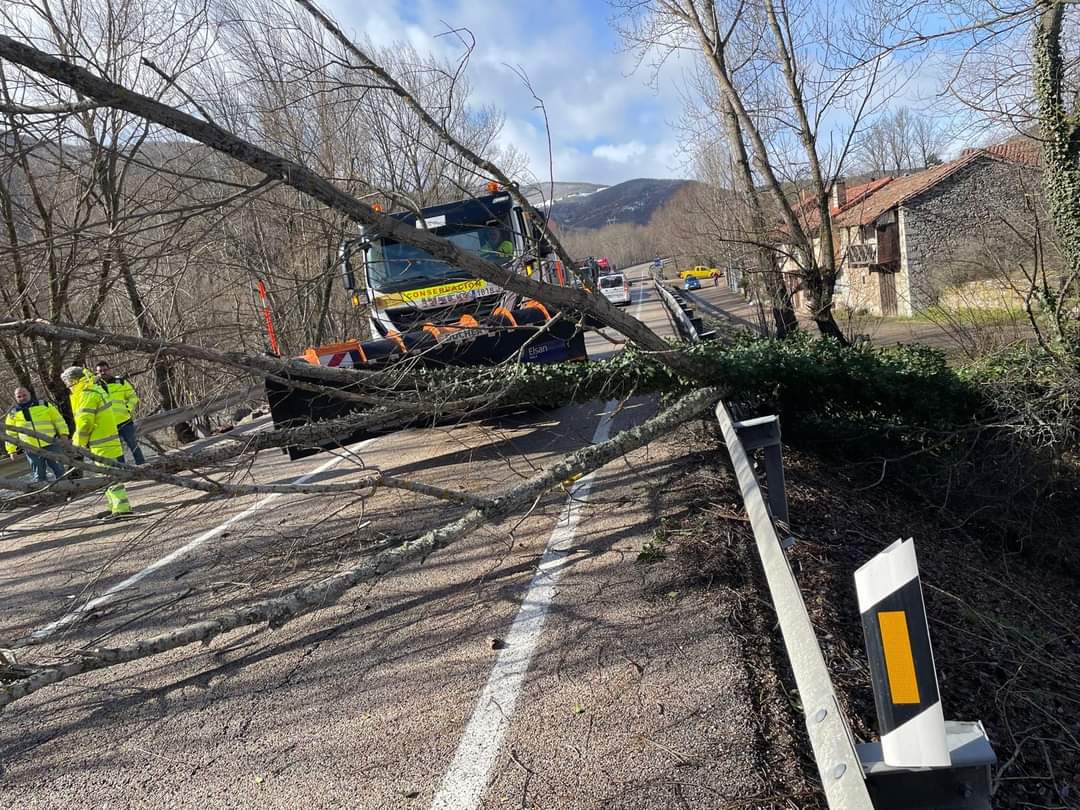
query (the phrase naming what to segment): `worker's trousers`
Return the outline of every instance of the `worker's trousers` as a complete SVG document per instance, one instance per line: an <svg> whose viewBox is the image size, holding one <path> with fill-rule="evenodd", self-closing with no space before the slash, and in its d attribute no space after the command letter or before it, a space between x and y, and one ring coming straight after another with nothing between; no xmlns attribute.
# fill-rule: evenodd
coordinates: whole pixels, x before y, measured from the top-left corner
<svg viewBox="0 0 1080 810"><path fill-rule="evenodd" d="M125 487L121 484L114 484L106 489L105 494L110 513L115 515L126 514L130 514L132 510Z"/></svg>
<svg viewBox="0 0 1080 810"><path fill-rule="evenodd" d="M122 442L130 450L135 465L141 465L145 463L145 459L138 440L135 426L132 420L128 420L117 427L118 434Z"/></svg>
<svg viewBox="0 0 1080 810"><path fill-rule="evenodd" d="M59 461L30 452L23 451L30 466L33 482L44 483L48 482L47 471L51 471L57 481L63 478L65 473L64 466ZM49 451L60 451L60 447L56 442L42 448Z"/></svg>

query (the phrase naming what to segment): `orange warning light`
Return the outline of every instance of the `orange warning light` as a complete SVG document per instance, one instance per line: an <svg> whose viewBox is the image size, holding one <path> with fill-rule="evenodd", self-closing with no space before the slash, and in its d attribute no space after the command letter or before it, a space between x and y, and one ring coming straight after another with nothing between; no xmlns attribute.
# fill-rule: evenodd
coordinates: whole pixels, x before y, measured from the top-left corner
<svg viewBox="0 0 1080 810"><path fill-rule="evenodd" d="M500 190L500 186L498 182L494 180L487 181L486 187L487 191L492 194L497 192Z"/></svg>

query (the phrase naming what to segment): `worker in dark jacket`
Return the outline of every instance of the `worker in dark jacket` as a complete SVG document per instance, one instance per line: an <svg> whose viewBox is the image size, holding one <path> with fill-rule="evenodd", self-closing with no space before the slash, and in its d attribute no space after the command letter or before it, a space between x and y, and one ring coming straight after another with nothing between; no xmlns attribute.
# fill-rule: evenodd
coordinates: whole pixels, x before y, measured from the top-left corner
<svg viewBox="0 0 1080 810"><path fill-rule="evenodd" d="M118 434L122 442L130 449L135 465L142 465L145 459L139 443L133 418L139 399L132 384L125 378L112 375L109 362L100 360L95 366L97 382L107 393L111 401Z"/></svg>
<svg viewBox="0 0 1080 810"><path fill-rule="evenodd" d="M58 409L52 403L36 399L30 390L24 387L15 388L15 404L6 414L5 427L33 431L35 436L13 430L8 433L9 437L17 440L22 444L51 451L60 449L54 440L59 436L68 436L68 427ZM25 454L31 469L32 480L41 483L48 482L47 471L51 471L57 480L64 476L64 467L61 462L26 450ZM14 444L5 442L5 451L14 459L19 448Z"/></svg>

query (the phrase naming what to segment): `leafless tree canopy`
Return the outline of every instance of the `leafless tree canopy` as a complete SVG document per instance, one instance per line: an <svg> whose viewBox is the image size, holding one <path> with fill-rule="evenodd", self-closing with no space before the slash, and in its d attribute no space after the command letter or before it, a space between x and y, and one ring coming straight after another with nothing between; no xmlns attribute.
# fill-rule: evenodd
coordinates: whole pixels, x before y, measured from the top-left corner
<svg viewBox="0 0 1080 810"><path fill-rule="evenodd" d="M403 674L449 705L405 659L445 670L435 635L467 636L462 582L478 582L501 603L535 563L532 529L550 530L552 505L566 502L535 578L550 590L549 557L621 565L651 517L593 527L587 555L557 547L597 469L618 460L608 505L653 501L699 454L670 465L671 435L729 396L812 414L815 434L835 417L843 444L872 445L873 465L912 493L845 505L858 534L864 517L914 504L940 521L991 467L1023 470L1012 501L1074 492L1058 483L1079 440L1080 132L1074 8L1052 0L1006 9L969 0L930 5L855 0L841 10L821 0L618 0L622 38L650 66L683 60L687 109L677 133L695 178L646 225L613 225L588 233L550 229L502 264L387 213L477 196L494 180L542 232L546 222L520 193L529 166L502 138L503 112L476 104L470 83L471 32L447 27L439 57L406 43L381 48L344 30L309 0L23 0L0 7L0 385L27 384L67 407L62 369L106 357L137 380L146 411L178 409L187 421L147 464L132 466L61 438L39 448L32 430L4 426L4 443L69 468L57 482L2 481L0 533L49 534L11 544L23 588L0 643L0 711L31 739L9 749L40 752L59 734L98 735L105 707L151 719L177 710L197 719L188 689L243 699L254 719L252 684L274 714L269 730L291 762L294 746L279 703L338 632L376 639L395 664L382 674L349 642L373 695L398 688ZM849 174L903 174L950 157L960 128L893 101L935 40L952 47L940 92L963 102L965 114L1040 138L1043 169L1021 175L1023 210L994 211L988 194L977 226L942 204L937 272L955 286L1004 279L1021 300L1019 365L987 356L988 384L949 371L942 356L907 346L885 351L845 347L832 300L844 259L831 214L837 181ZM362 226L495 286L513 311L528 298L587 331L626 351L607 362L528 366L520 354L492 367L435 368L399 340L401 359L340 369L296 360L305 347L369 336L366 305L339 290L339 248ZM607 255L621 267L660 255L737 272L771 341L732 336L752 323L740 315L715 343L677 344L634 316L646 307L616 308L588 284L550 283L535 267L556 257L566 269L585 255ZM1049 801L1044 758L1076 747L1053 682L1070 628L1058 621L1005 663L1038 667L1023 680L998 666L1014 694L1047 700L1044 720L1059 737L1022 750L1041 730L1000 711L1012 740L1007 763ZM288 426L266 420L189 443L214 401L264 397L267 384L351 407L336 418ZM981 562L978 529L1006 515L1000 538L1039 532L990 485L940 544L975 541L939 559ZM952 632L1007 645L1028 632L963 597L953 595ZM636 712L658 669L651 653L646 663L589 661L602 678L625 680ZM126 484L132 492L133 528L114 532L92 516L96 499ZM294 479L277 464L282 448L331 449ZM288 668L284 681L222 677L248 661ZM943 484L924 498L919 479L892 471L910 458ZM997 323L964 332L972 358L1003 332ZM734 518L721 500L701 511L688 493L696 526ZM840 341L787 337L807 325L792 298L808 302L815 329ZM1007 414L1009 439L996 449L983 413ZM73 513L92 529L73 538L48 523ZM848 468L826 480L837 495L867 477ZM823 533L837 525L836 509L803 507ZM420 651L396 634L419 615ZM590 586L579 619L593 624L598 599ZM746 561L723 553L716 564L721 579ZM747 799L804 805L809 792ZM308 682L319 691L341 671L329 666ZM721 553L692 529L693 554ZM270 353L264 307L271 313L280 352ZM609 399L591 443L582 430ZM752 577L731 595L753 605ZM334 698L319 693L303 702L322 711ZM813 466L811 454L796 448L796 469ZM235 748L237 736L227 722L220 744ZM650 625L620 603L620 619ZM914 411L929 415L913 429L903 418ZM360 616L365 599L387 602ZM300 617L323 624L310 636ZM84 558L77 544L105 548Z"/></svg>
<svg viewBox="0 0 1080 810"><path fill-rule="evenodd" d="M1 285L5 310L25 318L46 318L247 352L266 347L254 290L258 280L268 287L282 350L291 352L344 336L366 337L366 317L336 293L338 247L353 228L347 217L178 135L129 113L81 102L61 85L6 62L0 65L4 147L0 176L0 219L4 236L0 264L14 283ZM351 75L340 49L305 11L283 4L123 3L108 6L27 4L4 8L3 31L65 56L122 85L188 109L317 171L348 193L389 206L417 207L473 194L486 179L441 142L404 103L361 74ZM500 162L512 176L522 169L520 157L495 146L502 119L496 110L471 107L469 86L458 65L442 63L404 46L374 53L463 145ZM9 377L65 400L58 378L63 367L91 359L81 344L63 346L15 336L0 343ZM227 382L211 370L188 368L181 374L155 367L157 403L166 408L207 395Z"/></svg>
<svg viewBox="0 0 1080 810"><path fill-rule="evenodd" d="M852 162L852 169L857 172L871 173L880 176L912 170L943 163L942 155L948 137L941 124L931 117L914 112L908 107L900 107L884 114L866 129L857 141Z"/></svg>

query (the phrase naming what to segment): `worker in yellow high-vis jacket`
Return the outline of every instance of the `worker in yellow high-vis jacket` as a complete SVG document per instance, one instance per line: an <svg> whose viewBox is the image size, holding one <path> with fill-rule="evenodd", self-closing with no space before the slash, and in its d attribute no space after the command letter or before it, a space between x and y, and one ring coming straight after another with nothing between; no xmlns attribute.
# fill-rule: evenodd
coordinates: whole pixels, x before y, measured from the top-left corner
<svg viewBox="0 0 1080 810"><path fill-rule="evenodd" d="M109 363L103 360L95 364L96 382L109 394L117 425L117 431L122 443L130 449L135 465L142 465L145 459L138 441L134 419L135 412L139 399L132 383L123 377L113 375Z"/></svg>
<svg viewBox="0 0 1080 810"><path fill-rule="evenodd" d="M30 390L24 387L15 388L15 404L5 415L5 427L33 431L35 436L13 430L9 432L8 436L29 447L47 450L60 450L55 440L58 436L68 436L68 427L59 411L52 403L36 399ZM24 448L24 452L31 469L32 481L46 484L48 471L52 471L57 481L64 476L64 468L60 461L43 456ZM5 450L13 459L19 447L9 441L5 443Z"/></svg>
<svg viewBox="0 0 1080 810"><path fill-rule="evenodd" d="M62 372L61 379L71 392L71 404L74 422L73 443L97 456L123 462L123 453L111 400L107 392L97 384L92 373L80 366L73 366ZM110 486L105 490L110 517L122 517L130 515L132 511L126 490L122 482Z"/></svg>

